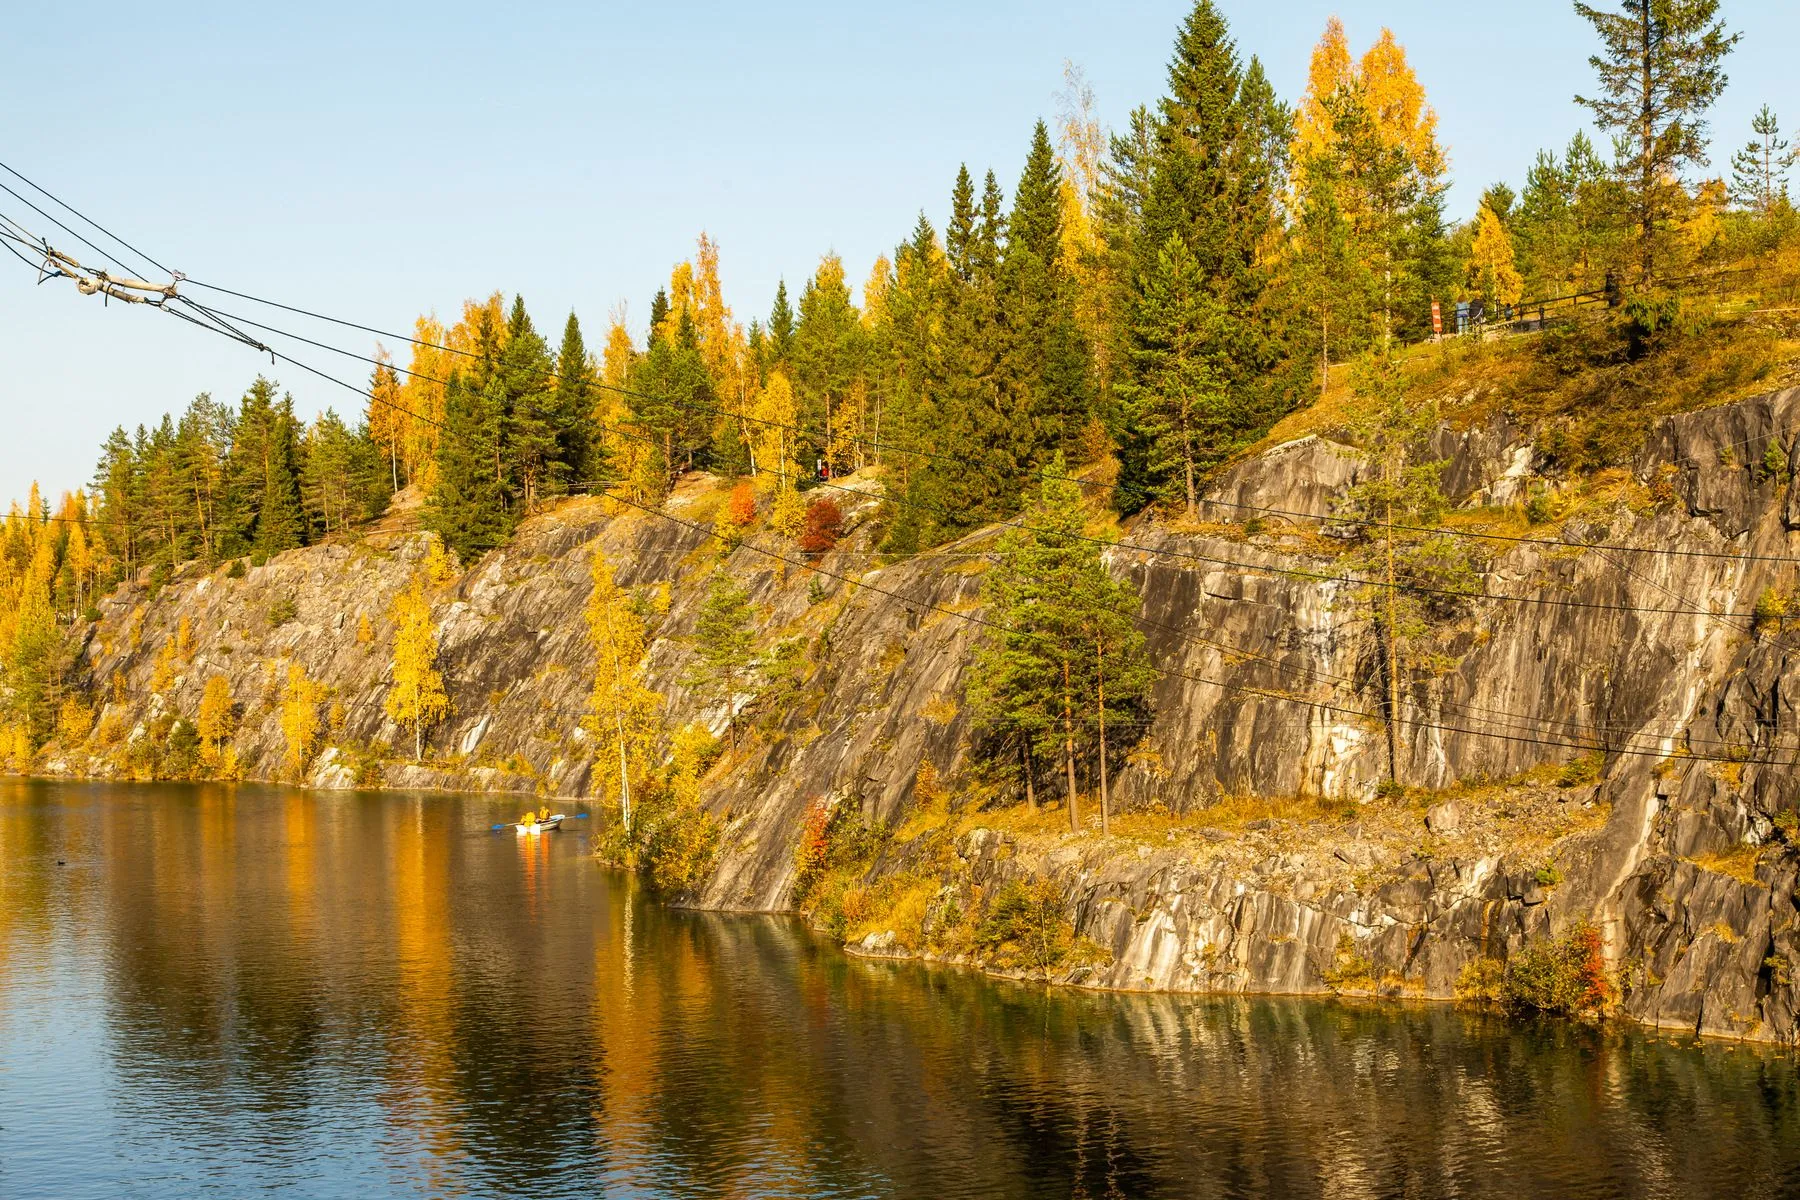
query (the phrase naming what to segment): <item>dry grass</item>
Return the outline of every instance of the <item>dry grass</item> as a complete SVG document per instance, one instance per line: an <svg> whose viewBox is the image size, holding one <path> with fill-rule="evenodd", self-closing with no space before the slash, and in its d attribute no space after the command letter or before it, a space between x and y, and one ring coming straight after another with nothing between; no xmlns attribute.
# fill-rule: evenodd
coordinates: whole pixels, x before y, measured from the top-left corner
<svg viewBox="0 0 1800 1200"><path fill-rule="evenodd" d="M1741 844L1724 851L1700 855L1688 860L1701 869L1716 874L1727 876L1744 885L1761 885L1755 873L1761 854L1761 846Z"/></svg>

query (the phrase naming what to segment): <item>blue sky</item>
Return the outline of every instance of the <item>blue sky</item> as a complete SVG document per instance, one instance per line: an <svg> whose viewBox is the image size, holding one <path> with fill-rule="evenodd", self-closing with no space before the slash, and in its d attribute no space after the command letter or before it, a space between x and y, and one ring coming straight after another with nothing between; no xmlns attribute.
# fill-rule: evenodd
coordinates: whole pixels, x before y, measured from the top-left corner
<svg viewBox="0 0 1800 1200"><path fill-rule="evenodd" d="M623 300L640 326L651 294L704 228L721 244L726 297L741 321L766 311L778 277L797 287L826 249L841 253L854 280L907 233L921 207L939 224L957 163L994 168L1010 192L1035 119L1053 117L1065 57L1083 66L1108 125L1155 98L1186 1L918 0L911 4L249 5L81 4L26 0L12 5L0 92L0 158L164 262L195 277L388 328L407 329L418 311L454 312L465 295L521 291L541 325L556 328L573 307L597 346L608 310ZM24 265L0 257L0 496L20 496L35 477L53 493L87 481L100 439L116 424L148 423L202 391L235 399L260 369L290 388L301 412L359 410L359 398L156 313L77 296L66 282L36 288ZM1438 110L1455 177L1451 213L1464 217L1488 182L1520 179L1539 146L1561 146L1584 119L1570 96L1591 86L1591 35L1566 0L1475 4L1221 0L1242 53L1259 55L1285 98L1298 97L1310 49L1332 11L1343 17L1355 52L1392 26ZM1725 18L1746 36L1728 65L1733 84L1714 114L1716 165L1748 137L1749 117L1764 100L1800 126L1789 60L1800 23L1790 0L1725 0ZM0 211L52 235L47 222L0 192ZM362 366L310 351L305 356L355 381Z"/></svg>

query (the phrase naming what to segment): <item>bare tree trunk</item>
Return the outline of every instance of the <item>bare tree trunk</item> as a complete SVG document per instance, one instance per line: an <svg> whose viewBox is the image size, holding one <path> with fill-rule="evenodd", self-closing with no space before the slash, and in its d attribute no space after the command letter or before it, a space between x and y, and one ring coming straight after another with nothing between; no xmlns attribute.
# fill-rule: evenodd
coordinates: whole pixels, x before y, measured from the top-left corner
<svg viewBox="0 0 1800 1200"><path fill-rule="evenodd" d="M1106 837L1110 832L1110 813L1105 707L1103 641L1096 640L1098 706L1099 754L1099 786L1101 802L1102 834Z"/></svg>
<svg viewBox="0 0 1800 1200"><path fill-rule="evenodd" d="M1074 756L1074 744L1069 663L1065 660L1063 665L1064 691L1065 756L1068 792L1068 807L1072 832L1080 833L1080 825Z"/></svg>
<svg viewBox="0 0 1800 1200"><path fill-rule="evenodd" d="M1035 797L1033 775L1033 766L1029 743L1024 743L1022 747L1022 755L1026 800L1029 811L1036 812L1037 808Z"/></svg>
<svg viewBox="0 0 1800 1200"><path fill-rule="evenodd" d="M1322 401L1328 391L1329 379L1329 313L1322 315L1321 324L1321 378L1320 397Z"/></svg>
<svg viewBox="0 0 1800 1200"><path fill-rule="evenodd" d="M1386 659L1389 757L1390 781L1398 784L1399 702L1399 672L1396 618L1396 585L1392 501L1385 505L1387 589L1386 641L1387 645Z"/></svg>

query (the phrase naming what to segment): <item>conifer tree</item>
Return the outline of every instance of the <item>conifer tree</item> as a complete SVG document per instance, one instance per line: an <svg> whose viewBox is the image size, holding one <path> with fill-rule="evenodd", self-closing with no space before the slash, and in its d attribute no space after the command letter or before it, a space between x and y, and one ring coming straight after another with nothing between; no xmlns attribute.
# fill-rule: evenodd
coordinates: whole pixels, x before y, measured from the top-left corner
<svg viewBox="0 0 1800 1200"><path fill-rule="evenodd" d="M1778 118L1765 102L1752 120L1753 139L1732 156L1733 176L1732 197L1740 206L1766 218L1787 202L1787 173L1798 157L1789 142L1781 137Z"/></svg>
<svg viewBox="0 0 1800 1200"><path fill-rule="evenodd" d="M498 380L492 381L482 393L475 393L461 375L451 374L446 391L445 425L438 443L434 486L424 512L424 523L466 562L473 562L480 554L503 543L513 527L501 465L500 432L504 392Z"/></svg>
<svg viewBox="0 0 1800 1200"><path fill-rule="evenodd" d="M1615 162L1633 227L1633 258L1643 280L1650 281L1670 250L1670 230L1685 197L1680 181L1682 170L1703 160L1707 142L1705 114L1727 85L1722 62L1741 35L1727 33L1718 15L1718 0L1618 0L1617 12L1576 1L1575 10L1593 26L1602 43L1601 52L1590 57L1601 90L1594 96L1575 99L1593 112L1598 126L1614 133Z"/></svg>
<svg viewBox="0 0 1800 1200"><path fill-rule="evenodd" d="M501 385L500 431L503 472L511 493L519 498L524 513L529 513L546 492L556 490L556 479L566 474L560 461L560 441L556 421L559 411L553 389L552 368L547 344L536 330L521 297L515 296L498 362L498 378Z"/></svg>
<svg viewBox="0 0 1800 1200"><path fill-rule="evenodd" d="M234 543L230 552L240 554L245 547L263 559L303 544L305 527L299 484L301 470L298 422L294 419L291 397L276 398L276 384L259 376L242 399L233 430L228 489L234 518Z"/></svg>
<svg viewBox="0 0 1800 1200"><path fill-rule="evenodd" d="M1150 358L1132 339L1158 322L1140 312L1172 236L1184 243L1196 269L1196 284L1212 298L1220 318L1209 323L1207 357L1246 427L1269 421L1286 401L1275 393L1281 381L1272 369L1279 356L1258 315L1270 280L1259 253L1275 229L1280 163L1270 150L1285 131L1287 119L1255 63L1248 75L1240 64L1224 20L1210 0L1197 0L1179 33L1168 73L1169 89L1154 118L1143 116L1142 142L1116 145L1130 156L1108 186L1120 192L1107 204L1109 226L1130 219L1136 203L1135 227L1122 241L1130 255L1113 276L1122 293L1115 305L1123 332L1112 373L1123 425L1119 501L1132 510L1165 485L1148 462L1156 437L1133 424L1123 398L1142 396L1146 381L1137 373Z"/></svg>
<svg viewBox="0 0 1800 1200"><path fill-rule="evenodd" d="M735 750L739 696L747 683L754 659L752 622L753 612L746 589L720 567L712 573L695 628L695 659L685 681L687 685L708 694L725 708L731 747Z"/></svg>
<svg viewBox="0 0 1800 1200"><path fill-rule="evenodd" d="M782 366L791 362L796 325L796 318L788 297L785 280L780 279L768 323L767 334L769 358L766 366L771 369Z"/></svg>
<svg viewBox="0 0 1800 1200"><path fill-rule="evenodd" d="M1170 233L1158 258L1154 275L1144 279L1131 338L1132 372L1119 389L1128 419L1138 439L1145 482L1159 497L1182 500L1187 520L1197 520L1199 488L1203 471L1232 451L1248 431L1230 397L1217 327L1227 319L1203 284L1199 263L1179 234Z"/></svg>
<svg viewBox="0 0 1800 1200"><path fill-rule="evenodd" d="M1072 831L1081 829L1076 771L1079 760L1093 763L1106 801L1111 767L1141 738L1154 673L1135 622L1140 603L1133 588L1111 578L1101 561L1099 544L1083 537L1085 517L1079 486L1067 479L1059 457L1038 490L1024 520L1001 539L997 564L984 581L984 594L998 630L980 646L968 696L988 733L1018 759L1030 796L1033 791L1033 764L1039 759L1062 762ZM1110 803L1102 802L1103 831L1110 823Z"/></svg>
<svg viewBox="0 0 1800 1200"><path fill-rule="evenodd" d="M1443 461L1417 461L1413 457L1438 419L1434 407L1410 401L1399 361L1394 355L1373 354L1356 369L1358 406L1350 424L1350 435L1373 461L1370 475L1347 492L1342 513L1364 524L1367 536L1351 559L1355 574L1365 581L1353 597L1376 632L1390 783L1399 784L1400 745L1412 672L1432 659L1435 623L1459 615L1482 582L1467 542L1447 535L1416 532L1436 524L1449 504L1442 490Z"/></svg>
<svg viewBox="0 0 1800 1200"><path fill-rule="evenodd" d="M823 462L831 476L848 469L865 431L856 427L850 407L853 390L861 374L862 326L851 298L841 258L828 253L802 292L791 351L801 424L808 439L807 453Z"/></svg>
<svg viewBox="0 0 1800 1200"><path fill-rule="evenodd" d="M550 483L557 488L597 480L604 470L604 447L591 433L591 419L599 394L593 364L586 348L578 318L572 311L566 322L557 357L552 413L557 443Z"/></svg>

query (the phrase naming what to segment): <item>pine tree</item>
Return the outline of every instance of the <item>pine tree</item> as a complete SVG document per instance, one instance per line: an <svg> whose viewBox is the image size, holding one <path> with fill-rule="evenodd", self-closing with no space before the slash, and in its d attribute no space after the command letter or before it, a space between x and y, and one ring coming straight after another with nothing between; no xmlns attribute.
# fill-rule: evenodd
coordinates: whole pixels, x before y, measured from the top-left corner
<svg viewBox="0 0 1800 1200"><path fill-rule="evenodd" d="M1732 157L1733 175L1732 197L1741 206L1765 218L1772 216L1779 207L1787 203L1787 172L1798 158L1788 141L1780 137L1779 123L1775 113L1764 103L1752 121L1753 139Z"/></svg>
<svg viewBox="0 0 1800 1200"><path fill-rule="evenodd" d="M449 715L450 704L437 663L439 650L437 633L431 617L431 601L422 572L393 599L390 614L396 625L390 687L383 704L387 717L404 727L410 726L415 738L415 761L422 759L425 732Z"/></svg>
<svg viewBox="0 0 1800 1200"><path fill-rule="evenodd" d="M1076 771L1079 760L1093 762L1101 786L1103 832L1110 824L1110 769L1142 736L1154 672L1135 622L1140 605L1135 590L1106 573L1097 543L1082 536L1086 518L1079 487L1066 478L1060 457L1043 481L1023 521L1001 538L997 564L984 581L984 594L998 631L980 645L968 696L985 729L1008 757L1016 756L1030 797L1034 794L1034 761L1062 759L1072 831L1081 829Z"/></svg>
<svg viewBox="0 0 1800 1200"><path fill-rule="evenodd" d="M1412 671L1436 656L1433 646L1435 624L1460 614L1482 582L1467 542L1447 535L1415 532L1436 525L1449 504L1442 490L1443 461L1408 461L1438 422L1435 408L1410 401L1397 357L1375 354L1358 367L1355 382L1359 405L1351 422L1351 435L1372 461L1371 474L1347 492L1341 513L1364 524L1369 535L1352 557L1352 569L1364 582L1353 597L1376 631L1390 782L1399 783L1403 714Z"/></svg>
<svg viewBox="0 0 1800 1200"><path fill-rule="evenodd" d="M713 697L726 711L731 748L735 751L739 698L746 685L753 662L753 612L746 589L721 568L715 569L710 579L707 594L695 626L695 659L685 681L687 685Z"/></svg>
<svg viewBox="0 0 1800 1200"><path fill-rule="evenodd" d="M1718 15L1718 0L1618 0L1618 11L1606 11L1576 0L1575 11L1591 23L1602 42L1602 52L1589 57L1601 89L1596 96L1575 99L1594 113L1597 125L1614 133L1617 171L1634 229L1634 258L1643 281L1652 280L1670 249L1669 232L1685 196L1679 180L1682 170L1703 160L1707 143L1705 114L1728 82L1721 65L1740 35L1727 33Z"/></svg>

